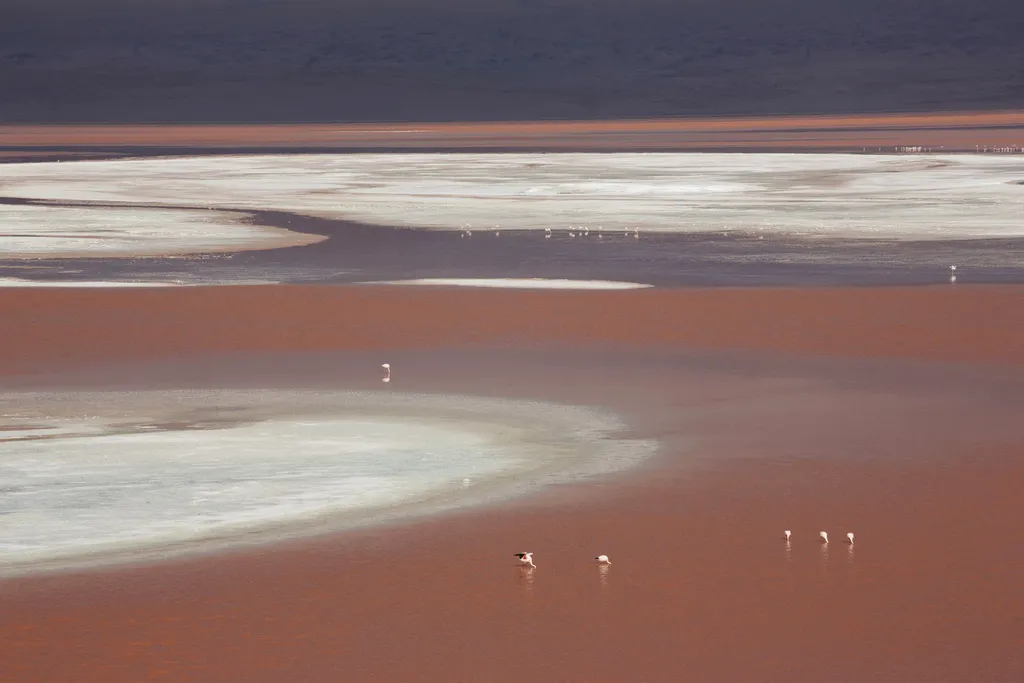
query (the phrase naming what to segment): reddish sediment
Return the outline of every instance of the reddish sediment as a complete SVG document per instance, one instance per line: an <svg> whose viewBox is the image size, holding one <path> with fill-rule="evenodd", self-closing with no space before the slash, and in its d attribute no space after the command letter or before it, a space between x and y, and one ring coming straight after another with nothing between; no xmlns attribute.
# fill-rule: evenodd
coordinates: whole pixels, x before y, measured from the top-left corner
<svg viewBox="0 0 1024 683"><path fill-rule="evenodd" d="M412 348L482 344L607 344L763 351L858 358L900 358L943 362L1023 364L1024 356L1024 286L939 286L926 288L658 289L613 292L480 290L472 288L274 286L204 288L0 290L0 334L4 340L0 373L7 374L100 361L177 357L218 352Z"/></svg>
<svg viewBox="0 0 1024 683"><path fill-rule="evenodd" d="M294 124L0 125L0 148L46 147L73 150L80 147L237 148L415 148L616 149L752 149L890 151L895 147L922 146L937 151L973 151L977 148L1020 147L1024 111L887 114L852 116L791 116L730 118L635 119L599 121L529 121L375 124Z"/></svg>
<svg viewBox="0 0 1024 683"><path fill-rule="evenodd" d="M931 403L825 385L805 397L817 410L763 409L778 397L755 395L714 419L694 419L697 450L715 451L696 465L675 450L636 472L555 489L510 503L417 521L154 565L0 580L0 680L24 681L458 681L893 681L1016 681L1024 678L1019 590L1023 550L1024 429L1007 418L994 430L991 414L1013 415L1016 392L941 394ZM704 349L834 359L884 359L985 366L1012 382L1024 360L1024 287L666 290L615 292L537 292L385 287L267 286L139 290L0 290L1 375L9 377L124 361L177 360L243 352L527 346ZM864 457L794 457L793 446L813 452L838 443ZM522 574L511 555L524 549L536 552L537 571ZM614 564L603 577L590 558L610 554ZM833 536L827 554L815 538L821 528ZM846 531L857 532L854 549L841 542ZM781 537L786 527L795 531L789 550Z"/></svg>

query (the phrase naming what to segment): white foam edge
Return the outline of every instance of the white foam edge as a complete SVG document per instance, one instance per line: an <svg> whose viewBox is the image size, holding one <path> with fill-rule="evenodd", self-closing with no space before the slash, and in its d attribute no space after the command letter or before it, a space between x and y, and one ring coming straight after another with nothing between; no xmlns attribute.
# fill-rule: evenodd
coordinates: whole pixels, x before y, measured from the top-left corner
<svg viewBox="0 0 1024 683"><path fill-rule="evenodd" d="M13 277L0 277L0 287L23 288L116 288L125 287L138 288L161 287L191 286L187 283L169 282L108 281L63 281L41 280L31 280Z"/></svg>
<svg viewBox="0 0 1024 683"><path fill-rule="evenodd" d="M649 288L653 285L640 283L620 281L525 278L424 278L418 279L387 281L367 282L359 284L410 286L439 286L518 289L564 289L587 290L625 290Z"/></svg>

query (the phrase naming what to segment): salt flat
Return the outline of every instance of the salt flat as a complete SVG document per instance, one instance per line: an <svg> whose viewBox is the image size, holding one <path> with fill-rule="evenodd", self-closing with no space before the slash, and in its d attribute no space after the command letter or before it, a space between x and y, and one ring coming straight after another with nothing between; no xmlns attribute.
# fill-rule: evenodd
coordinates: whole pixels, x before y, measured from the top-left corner
<svg viewBox="0 0 1024 683"><path fill-rule="evenodd" d="M285 527L296 533L488 500L552 480L624 467L651 452L648 444L614 438L621 424L613 415L575 406L470 397L370 392L226 391L166 391L0 395L0 442L4 453L0 469L0 511L5 523L0 545L0 568L14 569L51 562L73 563L151 551L164 552L213 541L234 543L255 531Z"/></svg>
<svg viewBox="0 0 1024 683"><path fill-rule="evenodd" d="M56 253L82 249L124 254L168 250L242 248L261 240L267 233L239 221L238 211L275 210L382 225L457 230L469 225L474 232L519 229L566 231L577 225L605 231L715 232L748 231L790 235L915 240L1021 236L1024 229L1019 217L1024 209L1024 158L977 155L923 155L626 153L598 154L395 154L215 156L0 165L0 196L68 202L105 202L213 209L206 212L125 213L125 209L85 208L78 210L0 206L0 249L9 253ZM78 232L94 235L102 225L114 225L110 238L69 240Z"/></svg>
<svg viewBox="0 0 1024 683"><path fill-rule="evenodd" d="M159 287L180 286L179 283L167 282L143 282L107 281L45 281L8 277L0 277L0 287L14 287L19 288L23 287L96 288L127 287Z"/></svg>
<svg viewBox="0 0 1024 683"><path fill-rule="evenodd" d="M227 211L125 207L77 207L22 205L0 205L0 249L8 256L41 257L56 254L70 254L104 256L214 252L256 247L285 246L316 240L280 229L253 225L247 222L244 214Z"/></svg>

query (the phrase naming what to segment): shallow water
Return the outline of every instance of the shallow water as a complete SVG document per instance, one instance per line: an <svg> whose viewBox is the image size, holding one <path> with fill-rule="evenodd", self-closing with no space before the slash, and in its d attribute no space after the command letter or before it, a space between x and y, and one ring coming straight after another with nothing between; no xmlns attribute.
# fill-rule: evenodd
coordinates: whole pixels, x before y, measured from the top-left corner
<svg viewBox="0 0 1024 683"><path fill-rule="evenodd" d="M94 287L97 282L220 284L287 282L361 283L370 281L537 278L573 281L617 281L657 286L702 286L938 284L950 282L954 264L958 284L1022 281L1024 233L1018 218L1024 206L1024 159L981 155L721 154L613 154L357 154L222 156L21 164L0 167L0 218L7 216L10 230L0 230L0 250L33 257L0 259L0 284L53 283ZM307 246L227 253L231 250L293 243ZM163 257L131 257L162 252Z"/></svg>

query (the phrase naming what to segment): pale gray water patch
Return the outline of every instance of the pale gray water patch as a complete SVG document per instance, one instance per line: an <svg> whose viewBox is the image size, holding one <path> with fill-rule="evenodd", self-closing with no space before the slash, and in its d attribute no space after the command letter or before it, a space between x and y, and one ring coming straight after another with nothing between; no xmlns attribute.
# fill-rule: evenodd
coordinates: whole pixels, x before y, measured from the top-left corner
<svg viewBox="0 0 1024 683"><path fill-rule="evenodd" d="M460 506L496 501L540 486L623 469L654 452L654 442L624 438L622 420L604 411L551 403L455 396L347 391L240 391L236 390L10 394L0 397L6 439L0 442L0 507L0 563L12 571L52 563L67 564L203 548L264 538L253 533L302 534Z"/></svg>

